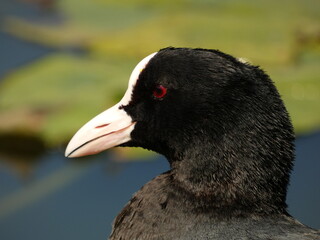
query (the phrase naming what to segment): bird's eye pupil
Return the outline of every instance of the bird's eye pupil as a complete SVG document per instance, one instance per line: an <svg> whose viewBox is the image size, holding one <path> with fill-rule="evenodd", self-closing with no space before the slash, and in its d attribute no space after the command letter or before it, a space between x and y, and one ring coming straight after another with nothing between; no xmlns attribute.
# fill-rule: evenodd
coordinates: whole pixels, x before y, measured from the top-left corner
<svg viewBox="0 0 320 240"><path fill-rule="evenodd" d="M156 86L156 87L153 92L153 96L158 99L162 99L166 94L167 92L167 88L161 85L160 85Z"/></svg>

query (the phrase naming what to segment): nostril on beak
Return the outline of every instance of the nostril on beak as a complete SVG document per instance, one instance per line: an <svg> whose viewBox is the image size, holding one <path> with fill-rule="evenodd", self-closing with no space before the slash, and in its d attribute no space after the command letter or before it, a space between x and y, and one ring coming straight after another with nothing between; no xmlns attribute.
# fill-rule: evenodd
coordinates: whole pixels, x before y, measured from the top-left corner
<svg viewBox="0 0 320 240"><path fill-rule="evenodd" d="M100 125L94 128L101 128L105 127L109 125L109 123L101 125Z"/></svg>

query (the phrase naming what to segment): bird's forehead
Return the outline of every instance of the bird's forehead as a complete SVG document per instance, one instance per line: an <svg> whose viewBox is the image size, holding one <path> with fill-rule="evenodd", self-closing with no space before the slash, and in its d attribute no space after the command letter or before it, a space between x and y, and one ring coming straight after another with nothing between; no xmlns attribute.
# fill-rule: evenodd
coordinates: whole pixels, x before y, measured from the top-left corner
<svg viewBox="0 0 320 240"><path fill-rule="evenodd" d="M121 105L126 105L130 102L132 95L133 90L136 84L140 74L144 69L149 62L157 53L158 52L156 52L149 55L140 61L136 66L132 72L129 80L128 87L128 88L124 96L121 101Z"/></svg>
<svg viewBox="0 0 320 240"><path fill-rule="evenodd" d="M158 53L156 52L149 55L140 61L136 66L132 72L129 81L129 87L135 85L138 79L140 74L144 69L151 59L152 58Z"/></svg>

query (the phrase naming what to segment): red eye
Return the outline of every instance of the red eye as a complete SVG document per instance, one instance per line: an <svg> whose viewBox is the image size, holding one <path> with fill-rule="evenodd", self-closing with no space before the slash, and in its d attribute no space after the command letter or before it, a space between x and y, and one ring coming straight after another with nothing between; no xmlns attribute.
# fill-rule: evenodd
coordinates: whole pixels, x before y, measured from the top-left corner
<svg viewBox="0 0 320 240"><path fill-rule="evenodd" d="M165 86L159 85L154 89L153 94L153 96L158 99L159 99L163 98L166 94L167 92L167 88L163 87Z"/></svg>

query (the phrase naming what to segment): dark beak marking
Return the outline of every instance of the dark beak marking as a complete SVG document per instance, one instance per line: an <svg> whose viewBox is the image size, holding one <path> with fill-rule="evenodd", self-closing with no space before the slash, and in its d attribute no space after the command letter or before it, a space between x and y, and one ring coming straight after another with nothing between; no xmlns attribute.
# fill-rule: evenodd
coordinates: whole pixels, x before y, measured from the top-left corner
<svg viewBox="0 0 320 240"><path fill-rule="evenodd" d="M104 124L96 127L94 128L101 128L105 127L109 125L109 122L108 124Z"/></svg>

